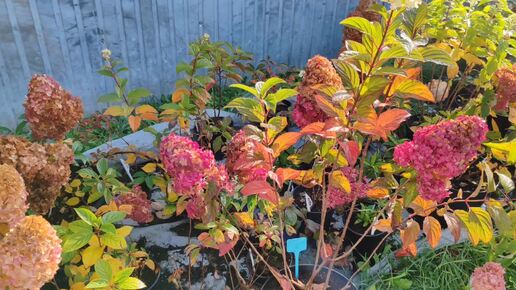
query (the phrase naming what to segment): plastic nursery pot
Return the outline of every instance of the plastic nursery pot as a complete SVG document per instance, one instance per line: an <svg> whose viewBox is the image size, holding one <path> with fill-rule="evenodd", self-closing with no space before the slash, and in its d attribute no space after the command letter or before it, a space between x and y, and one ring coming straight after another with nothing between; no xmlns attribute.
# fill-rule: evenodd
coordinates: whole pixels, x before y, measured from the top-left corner
<svg viewBox="0 0 516 290"><path fill-rule="evenodd" d="M349 278L334 269L332 269L330 276L328 287L328 290L340 289L345 286L349 282ZM300 264L299 267L299 280L305 284L311 277L314 266L313 264ZM281 290L282 288L274 277L270 277L263 285L261 289L264 290ZM317 284L324 283L328 272L330 268L324 267L322 269L314 279L314 283ZM357 290L358 288L351 282L347 289L352 290ZM293 274L295 270L294 265L289 267ZM279 272L284 273L284 269Z"/></svg>
<svg viewBox="0 0 516 290"><path fill-rule="evenodd" d="M355 255L357 259L361 259L363 257L367 257L371 255L377 246L381 243L380 247L376 251L376 253L381 253L385 245L385 240L382 244L382 240L388 233L376 231L374 234L368 233L365 236L358 244L354 250L357 255ZM361 226L363 225L353 223L356 219L357 212L355 210L352 214L351 220L346 234L346 244L351 245L355 245L365 232L368 229ZM347 213L343 214L346 218Z"/></svg>
<svg viewBox="0 0 516 290"><path fill-rule="evenodd" d="M140 274L140 280L144 282L147 287L144 289L159 289L154 287L158 286L157 285L159 281L161 275L161 271L159 270L155 272L146 267L144 267Z"/></svg>

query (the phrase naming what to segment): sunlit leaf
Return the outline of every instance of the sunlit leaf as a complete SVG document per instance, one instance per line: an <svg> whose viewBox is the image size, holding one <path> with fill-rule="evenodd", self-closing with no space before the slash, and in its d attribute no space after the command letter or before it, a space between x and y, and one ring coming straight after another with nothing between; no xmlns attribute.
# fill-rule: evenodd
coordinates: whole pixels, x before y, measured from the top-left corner
<svg viewBox="0 0 516 290"><path fill-rule="evenodd" d="M432 248L434 248L438 245L441 238L442 231L440 223L435 218L431 216L427 216L424 220L423 225L423 232L424 232L429 243L431 247Z"/></svg>
<svg viewBox="0 0 516 290"><path fill-rule="evenodd" d="M472 244L476 246L480 241L487 243L492 239L493 235L493 230L491 218L488 212L481 208L477 207L472 207L469 212L462 210L457 210L453 213L458 217L462 224L466 228L469 237Z"/></svg>

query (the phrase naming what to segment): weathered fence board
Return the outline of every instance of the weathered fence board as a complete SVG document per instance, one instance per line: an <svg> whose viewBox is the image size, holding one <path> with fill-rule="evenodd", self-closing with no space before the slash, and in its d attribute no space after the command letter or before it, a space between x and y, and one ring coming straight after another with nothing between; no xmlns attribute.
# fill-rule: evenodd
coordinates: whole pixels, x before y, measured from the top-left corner
<svg viewBox="0 0 516 290"><path fill-rule="evenodd" d="M18 117L23 111L22 105L26 92L27 82L33 73L47 73L55 78L74 94L82 97L87 111L91 112L103 108L96 101L101 94L111 90L112 83L96 73L102 62L99 52L104 48L111 49L115 58L121 58L130 69L130 86L145 86L155 94L170 93L176 78L175 67L178 62L187 58L187 44L207 32L212 39L228 41L254 54L257 61L269 56L276 61L302 67L307 59L316 53L334 57L340 46L341 30L338 24L356 5L359 0L0 0L0 118L0 125L14 126Z"/></svg>

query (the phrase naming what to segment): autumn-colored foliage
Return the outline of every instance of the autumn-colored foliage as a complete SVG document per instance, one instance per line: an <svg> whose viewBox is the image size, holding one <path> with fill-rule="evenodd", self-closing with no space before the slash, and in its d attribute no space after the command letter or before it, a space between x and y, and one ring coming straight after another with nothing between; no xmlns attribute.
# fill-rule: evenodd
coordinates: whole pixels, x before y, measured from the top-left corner
<svg viewBox="0 0 516 290"><path fill-rule="evenodd" d="M0 164L0 237L10 229L14 228L25 216L25 212L28 210L27 195L24 182L22 178L15 168L6 164Z"/></svg>

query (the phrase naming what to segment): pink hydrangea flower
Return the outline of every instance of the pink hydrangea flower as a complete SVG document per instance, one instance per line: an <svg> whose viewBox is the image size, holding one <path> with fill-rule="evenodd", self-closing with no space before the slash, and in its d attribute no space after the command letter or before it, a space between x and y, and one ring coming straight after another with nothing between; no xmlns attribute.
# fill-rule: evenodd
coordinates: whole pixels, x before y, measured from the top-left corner
<svg viewBox="0 0 516 290"><path fill-rule="evenodd" d="M467 168L470 161L477 157L477 152L482 142L486 139L486 135L488 128L484 120L476 116L460 116L454 120L444 121L434 125L424 127L417 130L414 135L413 141L403 143L397 146L394 151L394 159L400 166L411 166L416 170L418 187L420 193L423 198L436 201L440 201L449 196L450 180L464 172Z"/></svg>
<svg viewBox="0 0 516 290"><path fill-rule="evenodd" d="M61 260L61 241L57 236L55 229L41 216L29 216L24 219L0 241L0 289L25 289L36 290L41 288L44 284L52 279L57 271Z"/></svg>
<svg viewBox="0 0 516 290"><path fill-rule="evenodd" d="M131 205L131 213L127 216L131 219L141 224L148 223L153 220L152 209L152 205L151 201L147 197L147 193L142 190L140 186L135 186L131 192L124 193L119 196L116 200L117 205Z"/></svg>
<svg viewBox="0 0 516 290"><path fill-rule="evenodd" d="M272 169L272 163L266 155L263 145L255 139L249 136L242 130L241 130L234 135L227 148L227 155L226 166L230 174L238 176L239 180L244 184L251 181L258 180L266 180L268 172Z"/></svg>
<svg viewBox="0 0 516 290"><path fill-rule="evenodd" d="M190 196L190 201L202 201L202 195L208 187L211 182L219 192L224 190L231 194L233 190L233 185L224 166L216 164L213 153L211 151L200 148L199 144L186 137L172 134L163 139L160 148L160 156L167 172L171 179L171 183L175 192L181 196ZM189 217L194 218L198 218L201 216L196 213L201 211L192 209L187 211ZM204 201L200 204L206 204Z"/></svg>
<svg viewBox="0 0 516 290"><path fill-rule="evenodd" d="M349 193L341 190L341 189L329 186L326 194L327 196L327 204L328 208L335 208L352 202L356 198L360 199L366 197L367 190L371 187L368 184L360 180L359 179L359 172L355 168L351 167L344 167L340 169L344 175L349 180L351 189Z"/></svg>
<svg viewBox="0 0 516 290"><path fill-rule="evenodd" d="M506 288L504 276L505 270L499 263L491 262L487 262L484 266L476 268L472 274L470 278L470 285L473 290L505 290Z"/></svg>

